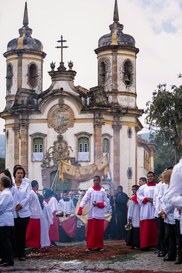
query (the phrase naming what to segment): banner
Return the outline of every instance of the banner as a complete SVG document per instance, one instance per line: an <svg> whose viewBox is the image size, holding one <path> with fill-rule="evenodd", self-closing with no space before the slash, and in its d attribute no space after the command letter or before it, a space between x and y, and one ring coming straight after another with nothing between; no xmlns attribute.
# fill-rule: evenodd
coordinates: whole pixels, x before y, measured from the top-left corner
<svg viewBox="0 0 182 273"><path fill-rule="evenodd" d="M98 159L95 163L87 165L88 166L75 166L68 163L62 160L61 161L60 173L59 174L62 181L65 179L73 180L79 182L85 182L91 179L95 176L97 175L101 176L104 174L106 175L108 171L109 162L108 161L107 155L105 155L102 159Z"/></svg>

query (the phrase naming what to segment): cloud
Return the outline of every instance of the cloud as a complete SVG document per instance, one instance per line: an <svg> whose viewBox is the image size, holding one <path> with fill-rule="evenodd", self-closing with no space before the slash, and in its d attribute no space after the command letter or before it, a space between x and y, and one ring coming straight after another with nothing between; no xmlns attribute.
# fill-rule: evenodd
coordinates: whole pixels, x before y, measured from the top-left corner
<svg viewBox="0 0 182 273"><path fill-rule="evenodd" d="M182 26L181 18L179 21L179 19L181 16L181 12L182 4L181 0L172 1L170 0L138 0L138 4L142 9L145 15L147 20L150 22L152 30L153 30L156 35L160 35L161 32L172 33L170 32L176 33L179 31Z"/></svg>

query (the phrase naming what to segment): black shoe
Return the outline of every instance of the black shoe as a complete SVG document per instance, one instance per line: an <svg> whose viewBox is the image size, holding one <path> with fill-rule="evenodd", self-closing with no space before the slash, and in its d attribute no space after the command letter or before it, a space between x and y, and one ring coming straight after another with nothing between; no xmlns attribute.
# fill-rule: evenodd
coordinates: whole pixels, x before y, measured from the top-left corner
<svg viewBox="0 0 182 273"><path fill-rule="evenodd" d="M14 262L12 261L10 262L5 262L1 264L0 263L0 267L3 267L14 266Z"/></svg>
<svg viewBox="0 0 182 273"><path fill-rule="evenodd" d="M177 256L175 264L182 264L182 258L178 257Z"/></svg>
<svg viewBox="0 0 182 273"><path fill-rule="evenodd" d="M175 261L176 259L167 255L166 255L163 260L164 261Z"/></svg>
<svg viewBox="0 0 182 273"><path fill-rule="evenodd" d="M26 259L26 257L24 256L20 256L19 259L19 261L25 261Z"/></svg>
<svg viewBox="0 0 182 273"><path fill-rule="evenodd" d="M158 257L165 257L166 254L162 251L160 251L157 256Z"/></svg>

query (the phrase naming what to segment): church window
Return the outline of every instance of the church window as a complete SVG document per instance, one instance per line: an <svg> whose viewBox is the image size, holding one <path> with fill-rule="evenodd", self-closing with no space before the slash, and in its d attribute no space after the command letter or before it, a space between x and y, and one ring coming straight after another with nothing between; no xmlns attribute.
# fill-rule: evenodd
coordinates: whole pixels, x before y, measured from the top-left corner
<svg viewBox="0 0 182 273"><path fill-rule="evenodd" d="M103 86L105 84L106 70L105 63L103 62L100 63L99 74L99 85Z"/></svg>
<svg viewBox="0 0 182 273"><path fill-rule="evenodd" d="M128 138L132 138L132 131L131 127L128 127L127 134L128 134Z"/></svg>
<svg viewBox="0 0 182 273"><path fill-rule="evenodd" d="M106 154L110 152L110 140L108 138L104 138L103 141L103 153Z"/></svg>
<svg viewBox="0 0 182 273"><path fill-rule="evenodd" d="M12 82L13 76L13 69L11 64L8 64L7 67L6 83L7 88L7 92L10 93L11 93Z"/></svg>
<svg viewBox="0 0 182 273"><path fill-rule="evenodd" d="M151 166L150 165L150 153L146 150L144 150L144 168L148 171L149 171Z"/></svg>
<svg viewBox="0 0 182 273"><path fill-rule="evenodd" d="M133 171L132 173L132 168L130 167L128 167L127 174L128 179L132 179Z"/></svg>
<svg viewBox="0 0 182 273"><path fill-rule="evenodd" d="M92 134L89 133L85 131L81 132L78 133L74 135L77 139L77 157L75 158L77 162L82 161L82 162L86 161L90 161L90 141Z"/></svg>
<svg viewBox="0 0 182 273"><path fill-rule="evenodd" d="M35 138L34 141L34 152L37 152L35 153L39 152L43 152L43 139L41 138Z"/></svg>
<svg viewBox="0 0 182 273"><path fill-rule="evenodd" d="M45 143L44 139L46 135L41 133L36 133L32 135L30 135L30 136L32 140L32 161L43 161L45 147L44 149L44 141Z"/></svg>
<svg viewBox="0 0 182 273"><path fill-rule="evenodd" d="M38 79L37 66L35 64L31 64L28 69L28 83L30 86L30 87L34 88L36 87L38 83Z"/></svg>
<svg viewBox="0 0 182 273"><path fill-rule="evenodd" d="M78 140L78 161L89 161L89 138L87 137L80 137Z"/></svg>
<svg viewBox="0 0 182 273"><path fill-rule="evenodd" d="M42 161L43 159L43 139L41 138L34 138L33 143L33 161Z"/></svg>
<svg viewBox="0 0 182 273"><path fill-rule="evenodd" d="M127 60L124 64L124 73L123 71L124 77L123 75L124 79L123 79L126 86L128 86L132 84L133 78L133 68L132 64L130 60Z"/></svg>
<svg viewBox="0 0 182 273"><path fill-rule="evenodd" d="M106 133L102 135L102 146L103 156L107 154L108 158L109 162L110 161L110 157L111 145L111 140L112 136L109 134Z"/></svg>

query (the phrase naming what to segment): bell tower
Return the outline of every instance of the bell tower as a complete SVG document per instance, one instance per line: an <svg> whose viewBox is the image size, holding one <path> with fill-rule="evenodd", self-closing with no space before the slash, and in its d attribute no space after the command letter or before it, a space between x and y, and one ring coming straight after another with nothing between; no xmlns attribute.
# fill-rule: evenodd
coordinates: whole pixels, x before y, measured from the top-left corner
<svg viewBox="0 0 182 273"><path fill-rule="evenodd" d="M115 0L114 9L113 19L113 23L109 27L111 32L101 37L98 42L98 48L94 51L97 55L98 61L98 85L103 87L108 96L110 103L116 103L123 107L136 108L136 59L139 49L135 47L135 41L133 37L127 34L124 34L123 31L124 26L119 23L119 18L118 5L117 0Z"/></svg>
<svg viewBox="0 0 182 273"><path fill-rule="evenodd" d="M9 42L7 46L7 51L3 54L6 59L7 66L6 79L6 107L11 107L14 101L16 93L17 93L18 89L28 89L33 91L38 94L42 92L43 68L43 59L45 58L46 54L42 51L43 49L42 43L39 40L32 38L32 30L29 26L28 13L27 2L25 2L24 14L23 19L23 26L19 30L19 37L14 39Z"/></svg>

